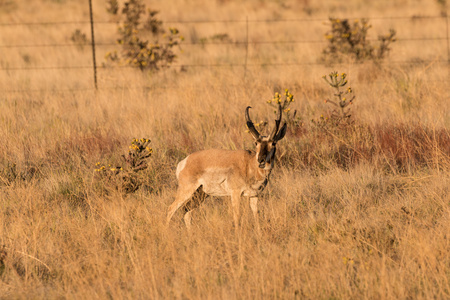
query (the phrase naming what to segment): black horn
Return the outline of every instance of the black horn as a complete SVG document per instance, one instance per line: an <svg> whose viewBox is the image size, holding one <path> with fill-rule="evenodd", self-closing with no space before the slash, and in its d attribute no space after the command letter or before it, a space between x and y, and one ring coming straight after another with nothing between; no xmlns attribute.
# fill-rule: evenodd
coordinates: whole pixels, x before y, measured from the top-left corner
<svg viewBox="0 0 450 300"><path fill-rule="evenodd" d="M277 117L275 121L275 126L270 136L270 140L273 141L279 129L280 124L282 116L282 108L280 103L278 106Z"/></svg>
<svg viewBox="0 0 450 300"><path fill-rule="evenodd" d="M245 113L246 123L249 130L253 137L257 140L261 139L260 138L260 134L256 129L253 123L250 118L249 113L250 106L249 105L246 109Z"/></svg>

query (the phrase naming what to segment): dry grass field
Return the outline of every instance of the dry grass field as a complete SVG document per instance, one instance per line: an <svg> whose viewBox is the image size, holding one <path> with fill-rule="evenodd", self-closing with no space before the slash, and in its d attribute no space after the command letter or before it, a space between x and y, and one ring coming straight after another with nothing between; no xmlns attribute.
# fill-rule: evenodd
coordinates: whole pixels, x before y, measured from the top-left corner
<svg viewBox="0 0 450 300"><path fill-rule="evenodd" d="M448 52L448 19L441 16L448 12L448 1L415 0L377 1L292 1L174 0L144 2L159 12L165 26L176 26L186 39L174 68L152 73L133 69L99 68L99 91L93 90L92 69L38 69L42 67L91 66L92 55L90 47L1 47L0 65L0 299L122 299L450 299L450 105ZM296 98L290 107L297 110L301 126L291 126L286 137L278 144L276 166L259 203L260 236L257 232L247 199L242 198L240 227L234 228L229 198L210 198L193 215L193 230L188 234L179 211L167 227L165 223L167 208L173 202L177 185L175 174L176 163L193 151L210 148L253 149L253 140L246 131L244 109L250 104L255 121L265 120L273 125L274 115L266 101L287 88ZM89 23L69 23L89 20L88 1L62 0L0 0L0 45L29 45L71 44L70 37L77 28L89 36ZM280 41L321 41L329 26L322 21L331 16L342 18L373 17L371 38L394 27L399 40L392 44L392 51L382 64L346 62L332 67L319 62L324 43L284 43ZM153 151L148 168L138 174L140 189L127 195L96 173L96 163L119 165L133 138L150 138ZM352 124L317 125L321 115L328 116L332 108L324 99L332 99L333 91L321 77L335 70L346 73L356 98L352 107ZM115 25L106 11L106 1L93 0L97 43L111 43L117 38ZM218 44L199 46L199 40L226 33L233 42L246 40L246 17L251 21L308 19L308 22L249 22L248 65L244 75L245 44ZM115 46L97 46L97 61L102 65L105 53ZM241 22L176 23L176 21L245 20ZM4 25L10 23L64 22L58 25Z"/></svg>

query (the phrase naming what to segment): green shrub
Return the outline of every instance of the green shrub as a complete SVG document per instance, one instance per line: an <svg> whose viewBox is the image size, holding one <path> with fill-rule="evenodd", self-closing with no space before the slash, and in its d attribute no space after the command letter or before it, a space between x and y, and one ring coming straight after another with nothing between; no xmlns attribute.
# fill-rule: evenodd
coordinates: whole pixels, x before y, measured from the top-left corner
<svg viewBox="0 0 450 300"><path fill-rule="evenodd" d="M396 31L391 28L388 34L378 36L378 45L374 46L368 39L368 31L372 26L369 24L367 19L357 20L351 22L347 19L330 18L331 29L324 35L328 42L327 47L323 50L322 59L325 63L337 63L342 62L347 56L358 62L369 60L378 61L384 59L391 49L390 46L395 40Z"/></svg>
<svg viewBox="0 0 450 300"><path fill-rule="evenodd" d="M70 38L70 39L78 48L82 50L84 47L84 46L88 44L88 40L86 34L81 31L80 29L76 29L72 34Z"/></svg>
<svg viewBox="0 0 450 300"><path fill-rule="evenodd" d="M298 128L302 126L301 118L297 116L297 110L292 111L290 106L295 100L294 95L290 93L288 89L286 89L283 95L277 92L273 95L275 96L271 99L265 102L274 108L274 112L276 115L277 111L278 104L281 104L282 109L284 118L287 124L289 131L293 132L297 131ZM263 131L267 124L266 120L255 124L255 126L260 127Z"/></svg>
<svg viewBox="0 0 450 300"><path fill-rule="evenodd" d="M119 17L124 19L123 23L118 27L119 38L116 42L123 48L119 53L116 51L106 53L105 56L107 63L135 67L141 70L151 70L156 71L164 68L168 68L176 59L175 49L184 39L176 28L169 28L168 32L162 28L162 22L156 18L158 11L147 9L147 19L143 21L141 17L146 14L146 7L141 0L130 0L124 3L124 6ZM115 12L115 6L111 2L108 11ZM153 43L149 42L148 38L153 38ZM161 43L157 40L161 38L165 40Z"/></svg>
<svg viewBox="0 0 450 300"><path fill-rule="evenodd" d="M118 13L119 8L119 4L117 0L108 0L107 3L108 4L107 8L107 12L113 15L117 15Z"/></svg>
<svg viewBox="0 0 450 300"><path fill-rule="evenodd" d="M325 102L331 104L337 108L333 110L327 120L336 124L343 122L348 122L351 116L350 109L349 105L353 104L355 97L352 88L350 87L345 88L348 82L346 73L339 74L338 72L334 71L329 74L327 78L326 74L322 77L334 91L333 95L335 100L326 99Z"/></svg>
<svg viewBox="0 0 450 300"><path fill-rule="evenodd" d="M142 184L142 178L138 177L140 172L148 168L147 160L151 155L153 151L149 146L151 140L143 138L141 139L133 139L127 155L122 155L125 165L113 166L110 163L107 167L99 162L96 165L97 169L95 170L98 174L98 178L103 187L107 189L111 187L122 191L125 193L134 193Z"/></svg>

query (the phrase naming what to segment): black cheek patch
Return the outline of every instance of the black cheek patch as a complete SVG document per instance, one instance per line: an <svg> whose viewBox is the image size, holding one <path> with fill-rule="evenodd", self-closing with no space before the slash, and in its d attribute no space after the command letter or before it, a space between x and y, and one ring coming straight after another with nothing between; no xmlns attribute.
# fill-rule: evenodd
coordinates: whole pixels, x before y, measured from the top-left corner
<svg viewBox="0 0 450 300"><path fill-rule="evenodd" d="M267 155L265 160L267 164L268 163L271 162L273 160L275 155L276 149L274 146L269 153Z"/></svg>

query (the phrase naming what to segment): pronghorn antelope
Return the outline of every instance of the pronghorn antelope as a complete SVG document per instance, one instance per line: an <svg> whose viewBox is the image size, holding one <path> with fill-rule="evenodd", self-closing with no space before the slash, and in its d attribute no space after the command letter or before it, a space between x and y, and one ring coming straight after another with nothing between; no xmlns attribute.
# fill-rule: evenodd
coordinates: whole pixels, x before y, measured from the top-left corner
<svg viewBox="0 0 450 300"><path fill-rule="evenodd" d="M186 226L190 229L192 211L202 203L206 195L217 196L231 196L235 226L238 226L239 212L239 202L242 195L250 198L250 205L258 230L259 226L257 215L257 208L258 194L263 191L268 182L270 174L274 165L277 142L284 137L287 129L286 122L280 127L282 112L281 105L279 105L275 122L275 126L270 136L262 136L256 129L249 115L250 106L246 107L245 114L247 126L255 141L257 151L237 150L222 150L214 149L199 151L189 155L177 165L176 174L178 181L178 188L175 201L169 206L167 217L167 223L169 223L176 210L184 205L185 212L184 219Z"/></svg>

